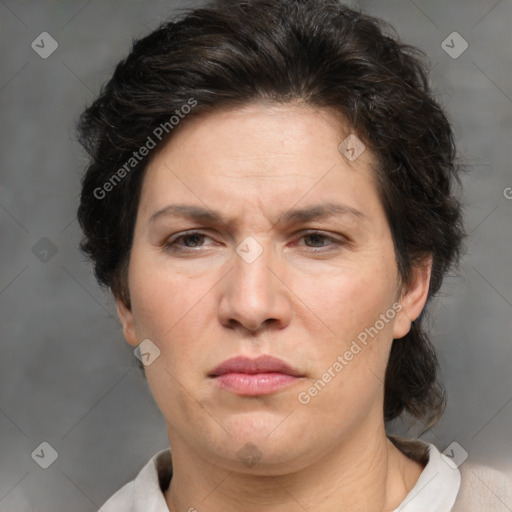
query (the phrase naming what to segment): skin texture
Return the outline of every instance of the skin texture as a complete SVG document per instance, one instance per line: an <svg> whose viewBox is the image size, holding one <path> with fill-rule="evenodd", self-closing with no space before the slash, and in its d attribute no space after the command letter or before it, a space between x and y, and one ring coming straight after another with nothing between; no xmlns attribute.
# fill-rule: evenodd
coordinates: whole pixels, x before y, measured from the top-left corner
<svg viewBox="0 0 512 512"><path fill-rule="evenodd" d="M430 262L415 270L409 284L400 283L390 230L377 192L372 167L374 161L368 149L351 163L337 148L350 132L332 112L294 104L256 104L185 120L151 160L144 179L128 273L131 308L116 300L126 340L134 347L148 337L160 350L160 356L145 369L149 385L166 422L173 458L174 475L165 497L171 511L218 511L233 510L278 512L391 510L400 504L417 480L423 468L399 452L386 437L383 419L384 374L392 341L404 336L425 305L430 275ZM279 357L301 372L302 378L273 394L253 397L240 396L222 389L208 375L216 365L237 354L253 358L263 354ZM348 349L360 333L371 326L398 301L402 308L307 405L299 402L297 395L311 387ZM333 201L359 211L362 216L348 214L294 224L276 224L279 215L289 210ZM151 221L153 213L180 202L218 210L227 222L197 222L164 214ZM264 251L250 264L240 257L235 249L251 235ZM244 446L260 459L253 466L240 458ZM188 230L198 230L205 236L174 240Z"/></svg>

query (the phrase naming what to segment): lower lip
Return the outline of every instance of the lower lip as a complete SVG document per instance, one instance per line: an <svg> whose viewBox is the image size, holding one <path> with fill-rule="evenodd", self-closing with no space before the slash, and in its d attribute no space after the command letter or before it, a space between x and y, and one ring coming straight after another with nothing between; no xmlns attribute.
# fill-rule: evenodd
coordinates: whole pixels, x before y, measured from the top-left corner
<svg viewBox="0 0 512 512"><path fill-rule="evenodd" d="M222 389L241 395L252 396L264 395L273 393L299 380L299 378L287 374L271 372L272 373L245 374L247 373L228 373L215 377L215 380Z"/></svg>

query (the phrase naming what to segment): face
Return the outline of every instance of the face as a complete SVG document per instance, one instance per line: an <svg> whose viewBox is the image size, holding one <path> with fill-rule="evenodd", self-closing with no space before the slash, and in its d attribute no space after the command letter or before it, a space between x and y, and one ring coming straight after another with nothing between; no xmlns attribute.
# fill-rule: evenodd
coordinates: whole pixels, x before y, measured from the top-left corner
<svg viewBox="0 0 512 512"><path fill-rule="evenodd" d="M287 471L307 466L365 433L369 436L382 429L384 374L392 340L404 336L423 307L428 287L429 270L417 271L408 285L400 285L391 234L375 184L372 155L366 150L352 162L338 148L351 131L342 127L333 113L298 105L252 104L236 110L223 111L187 120L148 165L137 216L128 275L131 309L118 300L118 309L126 338L134 346L149 338L161 353L145 369L151 391L166 420L171 446L191 447L215 465L242 471ZM221 364L234 357L246 358L226 365ZM246 458L260 461L254 468Z"/></svg>

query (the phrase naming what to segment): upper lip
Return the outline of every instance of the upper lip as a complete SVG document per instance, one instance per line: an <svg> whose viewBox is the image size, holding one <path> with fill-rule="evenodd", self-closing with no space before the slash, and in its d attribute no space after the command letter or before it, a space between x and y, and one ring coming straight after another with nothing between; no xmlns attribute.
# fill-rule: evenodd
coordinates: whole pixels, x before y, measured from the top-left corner
<svg viewBox="0 0 512 512"><path fill-rule="evenodd" d="M218 365L208 376L215 377L229 373L244 373L248 374L267 373L279 373L288 374L294 376L302 376L300 372L292 367L284 361L278 358L268 355L262 355L254 359L243 356L238 356L230 358Z"/></svg>

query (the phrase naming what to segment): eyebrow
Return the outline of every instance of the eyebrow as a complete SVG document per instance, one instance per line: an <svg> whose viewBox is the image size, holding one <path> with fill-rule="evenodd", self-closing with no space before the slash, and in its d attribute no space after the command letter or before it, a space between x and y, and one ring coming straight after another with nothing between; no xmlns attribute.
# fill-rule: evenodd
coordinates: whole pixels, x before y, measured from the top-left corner
<svg viewBox="0 0 512 512"><path fill-rule="evenodd" d="M278 218L277 225L282 224L286 225L310 222L337 216L351 216L363 220L369 220L367 216L360 211L350 206L330 202L325 203L316 204L306 207L293 209L285 212ZM152 214L148 223L153 223L158 219L164 217L174 217L183 218L200 223L221 223L228 226L233 224L233 220L225 218L220 212L207 208L195 205L183 204L172 204L161 209Z"/></svg>

